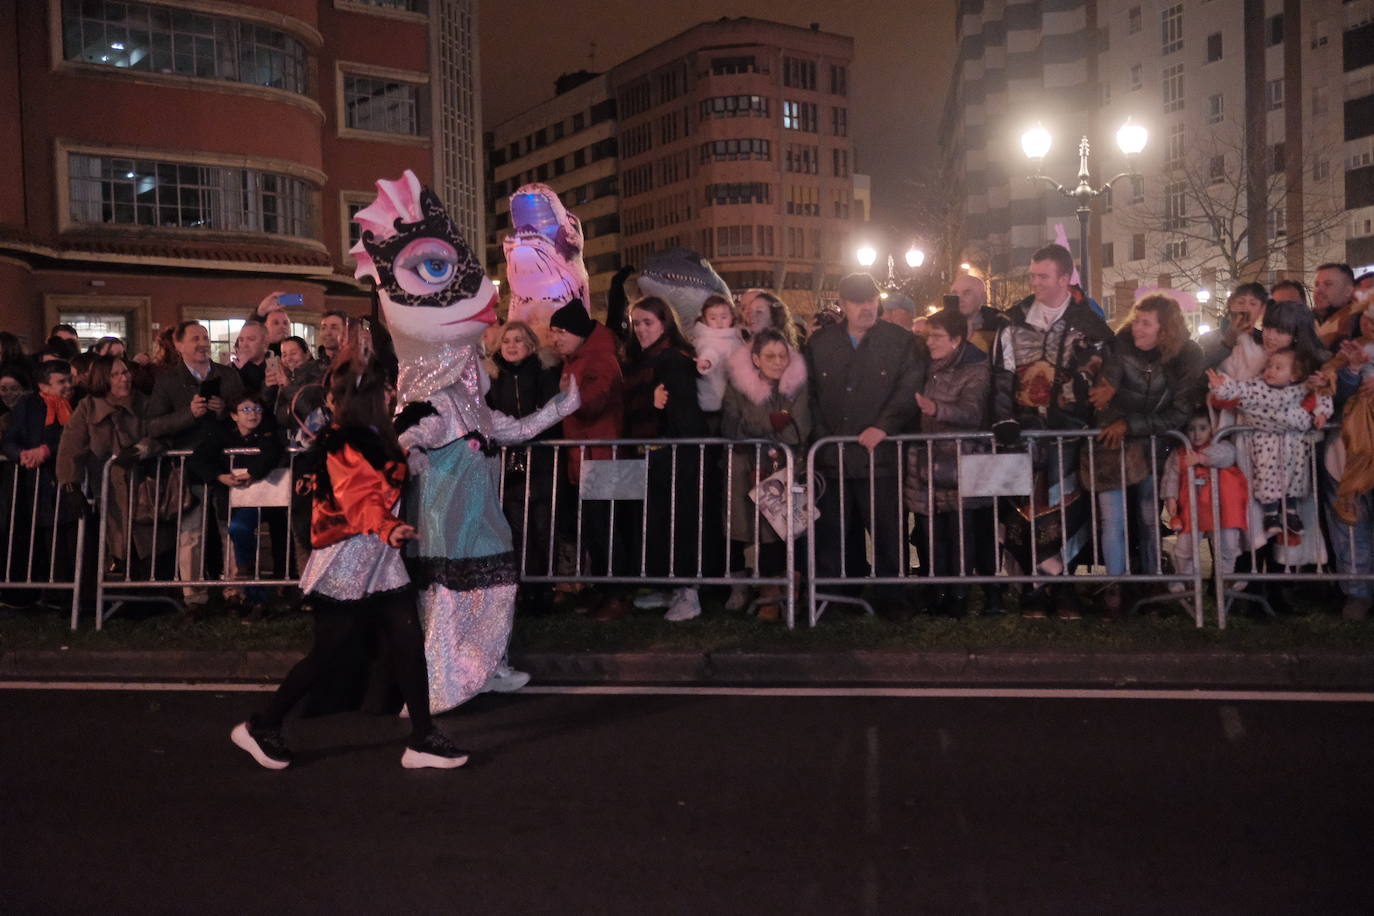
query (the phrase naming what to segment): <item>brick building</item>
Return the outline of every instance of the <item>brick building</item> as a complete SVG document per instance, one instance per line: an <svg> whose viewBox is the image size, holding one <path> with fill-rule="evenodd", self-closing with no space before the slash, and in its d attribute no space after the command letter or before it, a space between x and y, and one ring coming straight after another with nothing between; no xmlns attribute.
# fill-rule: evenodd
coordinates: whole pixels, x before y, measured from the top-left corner
<svg viewBox="0 0 1374 916"><path fill-rule="evenodd" d="M475 241L482 237L474 0L244 0L231 4L190 0L114 3L38 0L7 5L0 17L0 119L14 128L0 134L0 152L10 166L0 179L0 325L38 346L51 323L72 322L87 339L115 333L145 350L158 329L187 318L205 321L221 358L242 316L273 289L304 294L295 329L309 338L327 308L365 314L371 301L352 279L350 214L372 197L372 183L410 168L447 197L456 219Z"/></svg>

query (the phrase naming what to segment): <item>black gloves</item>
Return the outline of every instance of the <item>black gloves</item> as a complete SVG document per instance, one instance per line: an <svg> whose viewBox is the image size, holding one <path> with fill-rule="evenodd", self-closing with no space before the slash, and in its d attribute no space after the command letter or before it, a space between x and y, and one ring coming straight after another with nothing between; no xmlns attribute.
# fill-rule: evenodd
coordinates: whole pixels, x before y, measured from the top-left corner
<svg viewBox="0 0 1374 916"><path fill-rule="evenodd" d="M65 484L62 488L62 499L65 506L70 512L78 517L87 521L91 520L95 514L89 501L79 487L74 484Z"/></svg>

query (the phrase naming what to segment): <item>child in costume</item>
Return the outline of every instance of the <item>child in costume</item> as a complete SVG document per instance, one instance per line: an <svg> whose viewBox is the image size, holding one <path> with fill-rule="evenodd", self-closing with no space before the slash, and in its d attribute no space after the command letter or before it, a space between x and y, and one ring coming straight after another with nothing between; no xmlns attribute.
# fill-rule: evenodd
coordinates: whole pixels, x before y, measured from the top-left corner
<svg viewBox="0 0 1374 916"><path fill-rule="evenodd" d="M1210 541L1214 560L1226 575L1231 574L1242 550L1243 534L1247 525L1247 483L1244 475L1236 466L1236 446L1228 440L1212 441L1215 434L1206 408L1195 413L1184 429L1192 446L1175 452L1167 458L1160 491L1169 528L1178 534L1173 553L1175 572L1190 576L1196 572L1193 532ZM1210 471L1218 468L1218 498L1221 522L1219 538L1213 519L1213 497ZM1184 482L1191 473L1195 481L1197 516L1194 520ZM1183 583L1173 583L1170 587L1179 592L1184 588Z"/></svg>
<svg viewBox="0 0 1374 916"><path fill-rule="evenodd" d="M407 551L407 564L417 585L429 675L429 707L437 713L452 709L486 688L493 676L511 686L521 686L528 676L502 667L513 622L519 571L511 533L499 500L499 446L526 441L580 407L576 386L571 384L541 409L518 419L490 410L483 398L491 383L481 364L480 337L496 320L497 290L435 195L408 169L398 181L379 180L377 200L354 216L362 228L361 240L350 252L357 261L356 277L372 277L399 360L398 394L405 405L397 421L400 445L409 451L418 480L406 513L419 532Z"/></svg>
<svg viewBox="0 0 1374 916"><path fill-rule="evenodd" d="M1263 374L1258 378L1240 382L1209 369L1207 374L1210 387L1219 400L1236 403L1254 430L1250 435L1251 489L1262 511L1265 536L1272 537L1283 534L1288 542L1301 542L1302 523L1293 505L1284 506L1285 502L1310 497L1312 492L1312 445L1302 434L1314 427L1321 429L1334 410L1331 396L1310 394L1302 383L1309 369L1291 347L1268 354Z"/></svg>
<svg viewBox="0 0 1374 916"><path fill-rule="evenodd" d="M343 356L331 375L329 400L334 422L319 434L305 462L313 468L312 552L301 575L300 587L314 607L314 640L310 653L293 667L264 710L232 729L231 740L267 769L285 769L292 759L282 736L283 721L291 709L350 655L349 649L359 629L380 619L388 642L396 681L410 712L411 734L401 760L404 768L455 768L466 762L468 756L431 724L423 643L413 592L399 548L416 536L416 530L395 515L407 471L404 454L393 430L383 374L373 361L356 352Z"/></svg>

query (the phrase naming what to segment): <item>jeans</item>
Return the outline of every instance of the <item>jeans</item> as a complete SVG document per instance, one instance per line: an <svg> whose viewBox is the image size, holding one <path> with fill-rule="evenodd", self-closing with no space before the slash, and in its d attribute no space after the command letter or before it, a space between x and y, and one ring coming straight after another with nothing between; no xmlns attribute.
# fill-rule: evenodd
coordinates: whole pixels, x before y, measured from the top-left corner
<svg viewBox="0 0 1374 916"><path fill-rule="evenodd" d="M1374 575L1374 494L1364 492L1356 500L1356 522L1352 526L1343 522L1335 510L1337 482L1324 467L1320 466L1326 506L1326 521L1338 573ZM1340 586L1344 595L1351 598L1374 598L1374 587L1369 579L1340 581Z"/></svg>
<svg viewBox="0 0 1374 916"><path fill-rule="evenodd" d="M1109 575L1138 574L1155 574L1159 568L1158 532L1159 524L1159 501L1154 480L1146 479L1123 490L1102 491L1097 493L1099 535L1103 562ZM1127 524L1130 525L1130 545L1137 562L1128 568L1127 541Z"/></svg>
<svg viewBox="0 0 1374 916"><path fill-rule="evenodd" d="M236 567L239 575L251 578L260 578L256 561L258 544L258 530L260 509L256 508L239 508L232 511L228 529L228 534L233 548ZM248 601L255 604L265 603L267 599L266 590L261 586L247 586L245 590Z"/></svg>

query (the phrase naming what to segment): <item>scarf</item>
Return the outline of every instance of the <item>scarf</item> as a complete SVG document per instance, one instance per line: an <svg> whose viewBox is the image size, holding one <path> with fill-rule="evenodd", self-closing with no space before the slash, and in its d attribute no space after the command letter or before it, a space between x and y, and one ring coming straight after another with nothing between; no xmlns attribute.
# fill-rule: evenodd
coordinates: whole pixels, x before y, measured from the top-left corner
<svg viewBox="0 0 1374 916"><path fill-rule="evenodd" d="M47 408L45 426L57 425L66 426L70 419L72 410L70 402L60 396L47 394L40 391L39 393Z"/></svg>

